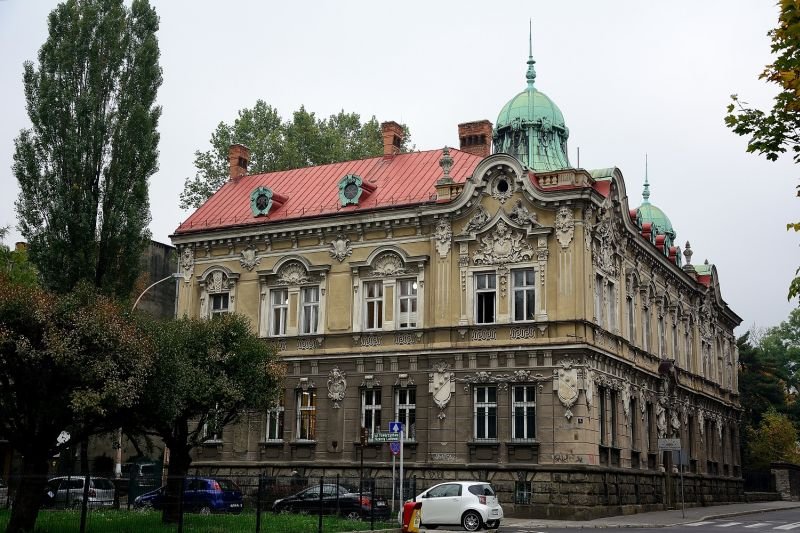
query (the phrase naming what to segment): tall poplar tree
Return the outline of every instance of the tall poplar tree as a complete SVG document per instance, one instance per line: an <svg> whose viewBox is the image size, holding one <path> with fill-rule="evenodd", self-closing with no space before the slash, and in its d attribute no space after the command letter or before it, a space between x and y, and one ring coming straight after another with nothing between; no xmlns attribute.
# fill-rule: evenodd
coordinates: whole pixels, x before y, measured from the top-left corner
<svg viewBox="0 0 800 533"><path fill-rule="evenodd" d="M29 61L24 64L24 88L31 128L22 130L15 140L13 171L21 188L16 206L21 234L29 243L30 260L37 266L45 287L60 292L70 291L79 281L87 281L107 293L127 296L140 270L139 260L149 240L148 178L157 170L158 122L162 109L154 103L162 79L157 38L159 19L147 0L134 0L128 9L121 0L66 0L48 15L49 36L38 52L38 66Z"/></svg>

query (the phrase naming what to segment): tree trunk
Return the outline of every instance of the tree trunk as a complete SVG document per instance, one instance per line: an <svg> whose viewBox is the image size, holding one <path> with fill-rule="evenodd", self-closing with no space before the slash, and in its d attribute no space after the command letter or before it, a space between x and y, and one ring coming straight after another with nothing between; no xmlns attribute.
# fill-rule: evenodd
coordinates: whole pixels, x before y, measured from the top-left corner
<svg viewBox="0 0 800 533"><path fill-rule="evenodd" d="M184 480L186 477L191 461L190 451L191 449L188 445L184 444L175 446L169 445L170 457L168 468L168 477L166 486L165 505L162 514L162 523L178 523L180 512L180 499L183 495Z"/></svg>
<svg viewBox="0 0 800 533"><path fill-rule="evenodd" d="M48 462L48 455L35 456L30 453L23 456L23 468L21 480L15 497L10 520L6 529L6 533L16 533L34 531L37 516L42 503L44 491L47 484Z"/></svg>

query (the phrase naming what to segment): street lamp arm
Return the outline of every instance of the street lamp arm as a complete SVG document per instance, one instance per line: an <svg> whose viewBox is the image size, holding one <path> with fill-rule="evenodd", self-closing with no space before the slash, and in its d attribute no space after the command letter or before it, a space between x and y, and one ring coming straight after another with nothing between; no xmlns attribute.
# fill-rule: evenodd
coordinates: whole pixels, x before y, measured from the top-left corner
<svg viewBox="0 0 800 533"><path fill-rule="evenodd" d="M153 283L143 290L133 305L131 310L134 310L142 298L147 292L149 290L155 286L167 280L176 278L180 274L175 274L173 273L166 277Z"/></svg>

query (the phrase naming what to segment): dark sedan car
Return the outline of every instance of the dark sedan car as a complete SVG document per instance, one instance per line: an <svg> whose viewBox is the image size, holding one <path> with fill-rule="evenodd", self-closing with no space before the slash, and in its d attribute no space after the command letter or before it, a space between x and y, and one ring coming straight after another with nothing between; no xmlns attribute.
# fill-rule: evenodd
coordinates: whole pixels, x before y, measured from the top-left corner
<svg viewBox="0 0 800 533"><path fill-rule="evenodd" d="M185 480L183 498L183 506L185 510L202 514L230 512L231 513L240 513L243 508L242 492L236 483L228 479L220 478L190 477ZM157 489L138 496L134 501L134 509L162 509L165 502L165 485Z"/></svg>
<svg viewBox="0 0 800 533"><path fill-rule="evenodd" d="M323 484L322 489L322 497L320 503L320 485L309 487L298 493L275 501L272 507L273 512L303 512L312 514L319 513L321 504L323 514L338 514L352 519L363 518L368 518L374 514L376 519L386 519L389 515L389 509L386 499L378 496L374 497L369 493L359 494L358 490L335 484Z"/></svg>

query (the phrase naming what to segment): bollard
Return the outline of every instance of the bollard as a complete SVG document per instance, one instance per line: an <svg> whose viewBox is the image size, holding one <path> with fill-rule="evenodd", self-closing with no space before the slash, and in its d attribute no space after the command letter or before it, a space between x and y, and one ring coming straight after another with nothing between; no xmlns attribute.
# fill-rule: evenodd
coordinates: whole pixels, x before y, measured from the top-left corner
<svg viewBox="0 0 800 533"><path fill-rule="evenodd" d="M402 533L418 533L421 521L422 511L422 502L409 501L404 503L403 507L402 522Z"/></svg>

